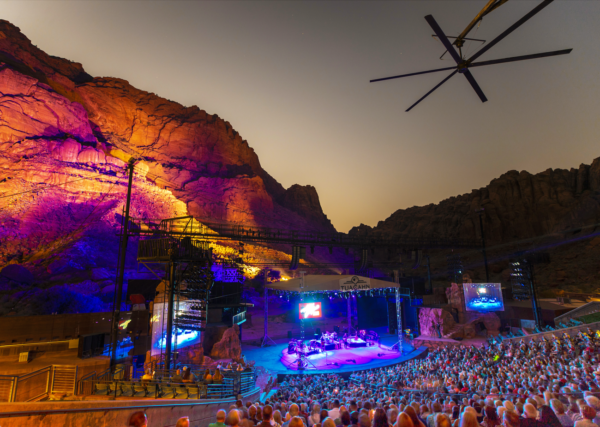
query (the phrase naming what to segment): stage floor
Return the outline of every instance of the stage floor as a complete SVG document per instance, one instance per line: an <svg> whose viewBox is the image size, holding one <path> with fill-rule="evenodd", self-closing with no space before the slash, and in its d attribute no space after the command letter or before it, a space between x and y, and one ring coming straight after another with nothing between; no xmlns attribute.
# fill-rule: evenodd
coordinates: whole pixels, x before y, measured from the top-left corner
<svg viewBox="0 0 600 427"><path fill-rule="evenodd" d="M297 354L287 354L288 340L276 340L276 345L262 348L244 344L241 349L247 360L255 360L257 366L262 366L274 373L285 374L294 374L301 373L312 374L349 372L359 370L377 368L391 365L420 356L428 350L425 346L414 350L407 342L403 346L403 356L399 355L397 351L385 350L397 342L397 336L388 334L382 334L380 340L382 346L375 346L333 350L311 355L306 358L311 362L304 371L298 371L297 364L292 363L297 359Z"/></svg>

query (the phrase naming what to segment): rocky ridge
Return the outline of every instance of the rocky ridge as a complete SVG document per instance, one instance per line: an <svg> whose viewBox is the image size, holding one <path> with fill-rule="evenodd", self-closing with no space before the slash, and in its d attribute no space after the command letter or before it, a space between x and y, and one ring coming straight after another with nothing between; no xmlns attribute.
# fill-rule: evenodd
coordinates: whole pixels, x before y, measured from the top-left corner
<svg viewBox="0 0 600 427"><path fill-rule="evenodd" d="M536 175L525 171L510 171L491 181L489 185L466 194L444 200L437 204L398 210L375 227L361 225L352 229L351 233L372 233L395 234L407 237L430 237L472 239L481 239L478 211L483 208L483 226L491 272L493 280L508 284L510 271L508 260L516 250L544 250L550 252L552 263L539 267L539 284L548 296L559 291L584 292L600 292L600 270L596 261L600 255L600 192L600 158L596 158L590 165L582 164L579 168L563 169L549 169ZM463 251L463 262L477 281L485 280L480 251ZM447 284L445 255L433 251L434 276Z"/></svg>

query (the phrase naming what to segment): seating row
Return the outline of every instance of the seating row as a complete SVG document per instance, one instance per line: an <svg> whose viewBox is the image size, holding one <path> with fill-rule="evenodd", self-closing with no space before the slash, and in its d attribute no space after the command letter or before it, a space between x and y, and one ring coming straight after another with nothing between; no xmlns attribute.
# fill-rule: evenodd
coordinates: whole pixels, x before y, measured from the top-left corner
<svg viewBox="0 0 600 427"><path fill-rule="evenodd" d="M180 384L150 383L126 382L117 381L119 382L95 382L93 388L93 395L102 395L136 397L171 398L180 399L193 399L206 398L207 394L207 387L204 385Z"/></svg>

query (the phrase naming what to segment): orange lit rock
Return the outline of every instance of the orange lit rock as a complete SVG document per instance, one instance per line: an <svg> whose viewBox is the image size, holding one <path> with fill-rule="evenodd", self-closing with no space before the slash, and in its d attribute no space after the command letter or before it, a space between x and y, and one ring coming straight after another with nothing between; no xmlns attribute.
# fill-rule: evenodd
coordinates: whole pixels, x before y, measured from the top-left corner
<svg viewBox="0 0 600 427"><path fill-rule="evenodd" d="M262 168L255 152L228 122L197 107L187 107L133 87L123 80L112 78L91 78L80 64L48 55L37 48L12 24L0 19L0 197L0 267L10 262L26 265L41 283L96 283L84 289L102 289L113 279L118 246L118 233L127 189L126 162L132 157L138 159L133 184L131 216L149 222L191 214L203 220L222 220L273 227L335 231L322 211L314 188L297 186L287 191ZM135 275L135 241L128 246L127 275ZM278 251L256 246L275 261L288 260L289 256ZM238 251L223 245L224 250Z"/></svg>

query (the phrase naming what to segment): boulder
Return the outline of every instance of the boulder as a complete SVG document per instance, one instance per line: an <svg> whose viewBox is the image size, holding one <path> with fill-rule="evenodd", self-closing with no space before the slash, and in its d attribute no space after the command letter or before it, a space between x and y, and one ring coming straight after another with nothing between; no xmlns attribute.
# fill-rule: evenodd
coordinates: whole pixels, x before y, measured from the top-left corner
<svg viewBox="0 0 600 427"><path fill-rule="evenodd" d="M438 336L436 325L441 324L441 332L442 336L446 335L455 328L456 323L451 313L445 309L439 308L421 308L419 311L419 319L420 331L422 335L434 337Z"/></svg>
<svg viewBox="0 0 600 427"><path fill-rule="evenodd" d="M21 284L30 285L34 282L34 277L32 273L24 266L17 264L10 264L0 270L0 276L13 282Z"/></svg>
<svg viewBox="0 0 600 427"><path fill-rule="evenodd" d="M210 354L210 357L214 359L230 359L235 360L241 358L241 343L239 337L239 333L240 333L238 325L234 325L225 331L220 341L215 344L214 345Z"/></svg>

